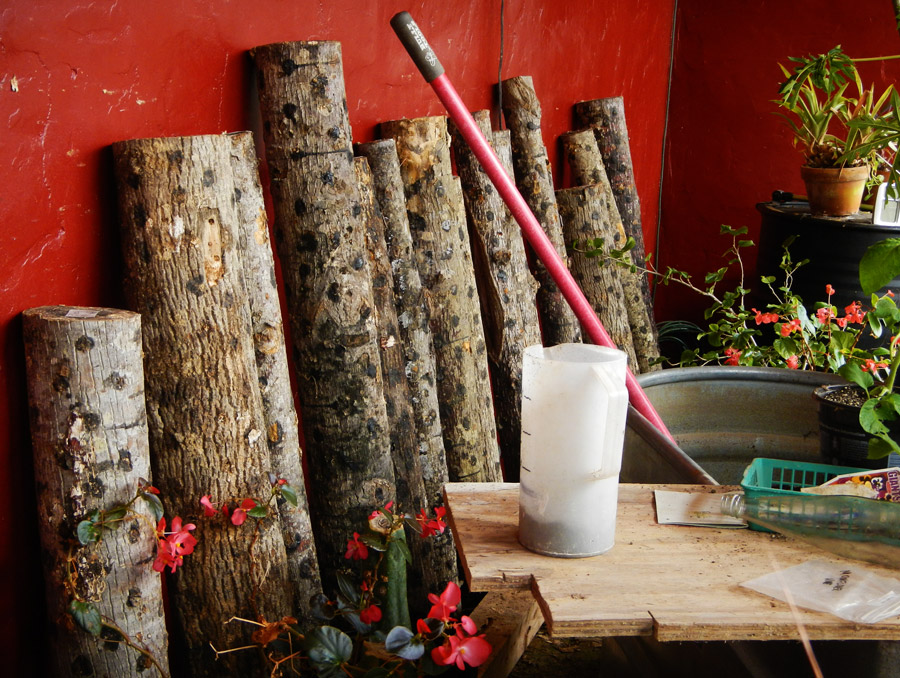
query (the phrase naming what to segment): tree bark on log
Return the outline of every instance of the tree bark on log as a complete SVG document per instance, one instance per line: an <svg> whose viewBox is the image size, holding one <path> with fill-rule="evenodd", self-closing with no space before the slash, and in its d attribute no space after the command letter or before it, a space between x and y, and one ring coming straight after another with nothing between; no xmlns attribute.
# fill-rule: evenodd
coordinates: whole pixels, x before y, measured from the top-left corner
<svg viewBox="0 0 900 678"><path fill-rule="evenodd" d="M169 591L186 644L186 659L194 676L259 672L262 660L253 652L230 653L217 660L209 644L220 650L248 645L252 626L226 622L232 617L277 620L291 612L286 556L279 519L252 520L239 529L224 519L197 519L200 498L209 493L213 501L234 504L244 498L266 499L270 496L271 461L265 435L266 426L256 369L249 306L237 244L239 215L235 212L231 141L225 135L122 141L113 145L127 274L125 288L132 308L142 314L149 430L157 481L170 514L198 524L198 546L171 580Z"/></svg>
<svg viewBox="0 0 900 678"><path fill-rule="evenodd" d="M608 221L612 239L604 243L606 247L621 249L625 244L627 237L618 209L593 130L587 129L562 135L564 153L570 165L573 185L582 186L597 184L602 186L608 211L604 218ZM637 363L636 368L642 373L661 369L660 365L653 365L651 361L660 356L652 310L644 296L644 275L607 263L615 271L622 283ZM634 263L630 250L624 257L628 263ZM571 255L574 259L582 255L576 252Z"/></svg>
<svg viewBox="0 0 900 678"><path fill-rule="evenodd" d="M94 605L101 615L152 656L161 674L168 674L168 643L159 575L150 567L156 550L155 519L147 504L138 499L116 530L103 531L101 540L82 546L76 536L78 524L96 510L105 511L133 500L141 484L152 481L144 393L140 315L123 310L56 306L29 309L23 313L23 322L34 463L49 618L55 623L49 635L55 676L141 676L155 673L148 656L122 646L107 630L97 637L74 625L68 615L68 604L75 599Z"/></svg>
<svg viewBox="0 0 900 678"><path fill-rule="evenodd" d="M541 134L541 108L530 76L521 76L501 81L504 118L511 134L515 179L518 188L563 261L568 264L567 253L554 192L551 166ZM544 345L582 342L582 330L575 315L542 262L535 260L533 272L540 285L537 300Z"/></svg>
<svg viewBox="0 0 900 678"><path fill-rule="evenodd" d="M627 354L629 367L637 364L621 280L615 267L598 265L598 261L582 256L571 256L573 274L616 346ZM568 243L601 237L606 242L611 242L617 235L609 217L608 200L601 183L556 191L563 230Z"/></svg>
<svg viewBox="0 0 900 678"><path fill-rule="evenodd" d="M299 42L265 45L251 52L259 72L258 90L275 216L276 238L287 293L310 478L310 499L322 579L333 587L337 570L343 566L346 540L362 527L373 509L395 499L395 477L393 471L365 235L365 227L354 166L339 42Z"/></svg>
<svg viewBox="0 0 900 678"><path fill-rule="evenodd" d="M449 476L452 481L477 482L495 482L501 480L499 450L496 435L485 342L462 196L458 178L452 175L447 123L444 117L399 120L381 123L382 135L395 138L405 192L410 229L415 243L417 267L424 285L436 357L438 394Z"/></svg>
<svg viewBox="0 0 900 678"><path fill-rule="evenodd" d="M397 499L402 509L410 513L430 508L421 467L412 396L406 376L406 366L393 290L394 280L385 240L384 221L374 194L374 182L371 170L366 157L356 157L355 164L360 186L361 203L367 223L366 237L370 260L378 332L392 455L397 483ZM447 572L448 554L433 549L433 539L425 539L408 528L407 542L413 557L413 568L417 576L409 578L411 603L421 606L426 604L428 593L440 591L446 586L448 576L456 577L454 572Z"/></svg>
<svg viewBox="0 0 900 678"><path fill-rule="evenodd" d="M622 96L578 102L572 108L576 128L593 128L605 168L626 233L636 241L631 255L638 265L644 266L646 262L644 239L642 228L639 197L636 189L623 101ZM642 281L643 296L648 307L652 309L652 299L648 280L644 277ZM655 324L653 330L656 341Z"/></svg>
<svg viewBox="0 0 900 678"><path fill-rule="evenodd" d="M253 136L249 131L228 135L232 143L232 165L235 187L235 206L238 214L239 238L237 244L240 254L249 301L258 380L266 421L266 435L274 476L287 480L294 489L297 499L296 508L281 497L278 501L278 508L288 560L289 575L293 588L293 609L300 622L311 621L309 600L322 590L302 464L302 452L285 342L281 308L264 199L260 183Z"/></svg>
<svg viewBox="0 0 900 678"><path fill-rule="evenodd" d="M368 160L372 173L374 193L383 218L384 239L391 275L403 364L412 406L419 459L427 506L435 507L443 505L443 486L448 480L447 463L439 413L434 350L422 282L416 265L412 239L406 209L406 204L395 140L389 139L360 144L356 150ZM441 591L448 581L458 581L457 557L452 535L446 531L425 541L424 562L430 563L431 571L423 574L428 587L438 586ZM430 588L431 593L439 589Z"/></svg>
<svg viewBox="0 0 900 678"><path fill-rule="evenodd" d="M492 378L497 428L504 467L504 478L508 481L518 481L519 474L521 435L521 386L522 358L525 346L542 343L535 300L538 284L529 271L522 236L515 220L472 152L455 127L451 125L452 145L463 190L468 218ZM475 121L487 140L492 139L495 150L509 175L513 176L509 131L492 134L489 110L474 113Z"/></svg>

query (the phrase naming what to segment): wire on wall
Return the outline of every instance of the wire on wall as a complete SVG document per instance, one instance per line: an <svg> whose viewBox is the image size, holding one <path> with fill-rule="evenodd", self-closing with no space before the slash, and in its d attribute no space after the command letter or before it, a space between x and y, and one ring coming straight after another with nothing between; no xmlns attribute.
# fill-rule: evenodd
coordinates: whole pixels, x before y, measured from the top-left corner
<svg viewBox="0 0 900 678"><path fill-rule="evenodd" d="M666 168L666 152L667 136L669 123L670 105L675 48L677 15L678 11L678 0L675 0L673 5L672 26L670 40L670 59L667 84L666 103L665 108L661 155L661 167L659 179L657 216L653 260L654 264L658 267L660 263L660 240L663 211L663 185ZM656 293L658 289L654 275L651 284L651 304L655 301Z"/></svg>
<svg viewBox="0 0 900 678"><path fill-rule="evenodd" d="M497 83L498 103L498 110L497 129L503 129L502 98L502 70L504 55L504 20L505 0L501 0L500 7L500 43L498 69Z"/></svg>

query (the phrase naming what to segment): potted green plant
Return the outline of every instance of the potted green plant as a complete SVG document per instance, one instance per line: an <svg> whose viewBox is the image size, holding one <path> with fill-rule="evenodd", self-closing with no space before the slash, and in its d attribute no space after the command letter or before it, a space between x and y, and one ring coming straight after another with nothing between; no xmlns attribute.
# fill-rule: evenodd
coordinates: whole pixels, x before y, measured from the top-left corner
<svg viewBox="0 0 900 678"><path fill-rule="evenodd" d="M775 276L761 276L761 282L771 295L771 301L761 309L751 305L752 290L745 286L740 252L754 243L742 238L747 229L722 226L722 233L731 237L731 245L726 252L727 265L705 276L703 285L696 285L689 274L670 267L663 272L647 267L640 272L659 276L663 285L674 282L688 287L712 302L703 314L708 326L697 333L701 347L687 348L669 363L681 367L717 365L816 371L826 377L814 386L819 401L820 424L830 416L829 403L838 403L843 421L836 424L826 420L820 430L823 457L844 466L880 466L887 454L900 453L900 396L895 390L897 374L900 370L900 312L890 291L879 296L870 291L880 289L900 271L900 239L889 239L870 249L860 264L861 283L871 298L867 304L856 301L839 309L831 302L835 291L831 285L823 285L823 300L808 305L792 291L793 274L806 262L794 262L789 254L790 240L785 245L781 263L782 279L778 282ZM604 250L603 243L593 240L579 247L587 255L638 269L623 258L632 243L628 242L622 250ZM725 289L723 283L732 266L742 272L734 289ZM834 438L832 432L849 421L853 430Z"/></svg>
<svg viewBox="0 0 900 678"><path fill-rule="evenodd" d="M811 214L815 215L842 216L858 212L866 184L875 177L887 160L883 153L890 141L881 124L896 117L894 106L898 101L891 85L876 99L874 87L865 88L854 62L838 45L824 54L790 59L795 65L792 71L779 64L786 79L780 86L778 99L774 100L782 110L778 113L794 133L794 144L800 148L806 158L800 173L806 185Z"/></svg>

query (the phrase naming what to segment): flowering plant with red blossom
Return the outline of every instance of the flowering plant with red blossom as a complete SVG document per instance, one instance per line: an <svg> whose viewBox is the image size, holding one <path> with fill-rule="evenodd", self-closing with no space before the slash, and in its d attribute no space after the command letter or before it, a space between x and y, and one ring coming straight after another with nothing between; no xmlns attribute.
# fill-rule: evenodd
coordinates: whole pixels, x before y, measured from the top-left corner
<svg viewBox="0 0 900 678"><path fill-rule="evenodd" d="M274 666L273 675L309 675L310 669L323 678L350 676L412 676L437 675L455 667L460 670L483 665L493 649L471 618L460 613L461 591L456 582L450 580L442 592L428 594L429 612L413 624L407 600L407 567L411 557L406 541L406 527L424 539L440 534L447 529L444 507L436 507L431 514L424 509L413 515L397 512L390 502L369 514L367 528L363 533L355 532L348 540L345 555L349 568L360 578L357 584L350 572L338 572L337 577L338 592L332 599L321 593L311 600L312 613L323 623L310 630L298 629L295 619L286 618L274 623L253 622L261 627L253 636Z"/></svg>
<svg viewBox="0 0 900 678"><path fill-rule="evenodd" d="M742 237L748 229L722 226L721 233L731 237L731 244L724 255L727 265L705 276L703 286L696 284L689 274L670 267L662 273L650 267L637 267L624 256L634 246L631 238L622 250L604 251L602 242L590 241L581 249L588 257L600 257L601 265L607 261L659 278L662 284L673 282L687 287L711 301L704 313L707 329L691 324L704 348L685 348L676 360L661 358L656 361L678 366L694 366L711 364L776 367L834 373L858 387L861 393L860 425L870 434L869 458L879 458L900 450L900 445L891 438L888 423L900 419L900 395L894 392L897 373L900 368L900 315L892 291L875 294L900 273L900 239L888 239L871 247L861 260L859 273L862 290L870 298L865 302L856 300L840 309L831 302L836 291L830 283L823 286L821 300L806 305L792 290L793 275L805 262L793 262L789 252L793 237L785 241L780 266L784 278L779 286L775 276L763 276L759 279L773 300L760 309L749 302L751 290L745 286L741 251L755 243ZM738 282L735 288L722 291L726 275L736 269Z"/></svg>

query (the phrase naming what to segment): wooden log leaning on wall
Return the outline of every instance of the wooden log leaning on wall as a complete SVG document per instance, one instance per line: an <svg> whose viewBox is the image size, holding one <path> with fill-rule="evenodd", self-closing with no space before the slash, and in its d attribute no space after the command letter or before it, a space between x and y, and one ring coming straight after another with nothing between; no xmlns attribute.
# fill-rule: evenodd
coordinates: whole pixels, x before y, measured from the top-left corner
<svg viewBox="0 0 900 678"><path fill-rule="evenodd" d="M382 135L395 138L405 191L410 228L415 245L417 265L425 290L435 351L440 412L450 480L457 482L493 482L502 480L486 349L462 194L458 178L452 174L446 118L440 116L381 123Z"/></svg>
<svg viewBox="0 0 900 678"><path fill-rule="evenodd" d="M167 639L160 578L151 566L156 549L155 518L147 503L139 499L107 529L98 529L101 539L83 545L77 537L79 522L88 520L94 511L110 511L133 500L142 484L152 482L144 393L140 317L134 313L115 309L58 307L33 308L24 312L23 319L33 453L49 618L55 625L49 636L53 676L139 676L169 672ZM76 601L95 610L147 653L140 654L119 644L120 637L107 626L95 636L71 622L69 605Z"/></svg>
<svg viewBox="0 0 900 678"><path fill-rule="evenodd" d="M575 128L593 128L605 168L626 234L636 240L632 255L636 264L645 266L646 257L641 218L640 203L635 181L624 107L623 97L612 97L579 102L572 106ZM642 289L647 306L652 309L652 301L649 282L645 277L642 281ZM654 337L656 341L656 328L653 324Z"/></svg>
<svg viewBox="0 0 900 678"><path fill-rule="evenodd" d="M250 131L229 135L232 145L232 165L235 187L235 205L239 216L238 243L250 308L258 378L266 422L266 439L271 456L272 472L277 479L285 479L295 491L297 506L279 498L278 508L288 561L289 574L292 585L294 614L301 623L309 621L310 599L322 590L306 490L297 418L285 343L281 308L264 199L260 183L253 136Z"/></svg>
<svg viewBox="0 0 900 678"><path fill-rule="evenodd" d="M570 255L573 275L616 346L627 354L629 367L637 364L621 280L615 266L599 266L595 259L579 256L573 251ZM600 183L556 191L565 240L570 243L601 237L607 243L614 237L615 232L609 220L605 194Z"/></svg>
<svg viewBox="0 0 900 678"><path fill-rule="evenodd" d="M397 482L397 500L404 511L414 513L423 508L431 515L430 508L437 504L430 504L426 493L420 458L412 395L406 375L406 365L394 293L394 279L386 243L384 221L374 195L374 183L371 170L366 157L357 157L354 162L360 186L361 204L366 222L366 242L369 253L385 397L390 432L391 450ZM428 593L443 590L449 578L456 580L456 562L449 559L456 551L436 548L438 538L424 539L416 535L409 535L407 542L413 557L413 565L417 576L410 577L411 592L410 601L420 606L426 602ZM449 533L440 536L440 542L446 543Z"/></svg>
<svg viewBox="0 0 900 678"><path fill-rule="evenodd" d="M427 506L436 507L443 504L443 487L448 479L447 463L439 413L435 360L432 337L421 278L417 269L395 141L389 138L358 145L356 150L368 160L372 173L374 193L383 218L384 237L393 286L393 297L398 319L399 344L403 353L404 369L412 407L418 453ZM426 585L443 587L448 580L458 580L456 552L451 533L446 531L424 541L424 561L431 564L432 571L423 573Z"/></svg>
<svg viewBox="0 0 900 678"><path fill-rule="evenodd" d="M511 134L514 169L517 187L562 259L567 262L567 253L554 192L551 166L541 134L541 109L530 76L521 76L501 81L504 118ZM544 345L578 342L582 341L582 330L576 317L544 265L539 261L535 261L533 271L539 283L538 302Z"/></svg>
<svg viewBox="0 0 900 678"><path fill-rule="evenodd" d="M382 381L374 302L365 239L365 226L354 165L339 42L294 42L261 46L251 52L259 72L258 90L275 216L276 239L287 293L310 481L310 500L322 578L329 590L335 583L335 572L343 565L346 540L363 527L370 512L395 498L395 483Z"/></svg>
<svg viewBox="0 0 900 678"><path fill-rule="evenodd" d="M456 129L451 125L452 144L463 189L468 218L492 378L499 441L504 465L504 478L508 481L518 481L519 474L521 431L521 378L524 347L541 343L540 329L535 302L537 283L529 271L522 236L517 224L480 164ZM492 140L495 149L511 178L513 173L509 131L492 133L489 111L478 111L473 115L485 138Z"/></svg>
<svg viewBox="0 0 900 678"><path fill-rule="evenodd" d="M572 185L577 186L596 184L602 186L603 194L602 206L605 211L603 218L607 233L604 247L620 249L626 244L627 236L618 209L593 130L588 129L568 133L561 136L564 152L571 169ZM642 373L662 369L659 365L650 364L659 356L659 351L652 311L644 296L643 273L633 272L612 262L603 264L612 268L621 280L635 354L637 359L636 370ZM628 264L635 264L630 250L623 257ZM576 252L569 255L573 258L585 256Z"/></svg>
<svg viewBox="0 0 900 678"><path fill-rule="evenodd" d="M232 141L225 135L122 141L113 145L127 276L124 286L132 308L142 314L149 432L158 486L170 514L198 524L198 545L171 580L169 593L184 642L191 676L249 675L262 669L256 652L235 652L216 658L211 646L221 650L248 645L254 626L226 622L233 617L274 621L293 613L285 548L278 517L249 521L239 529L223 518L198 517L201 496L209 494L213 502L234 506L246 497L264 501L270 496L271 460L265 434L266 423L255 360L248 295L244 288L233 175Z"/></svg>

